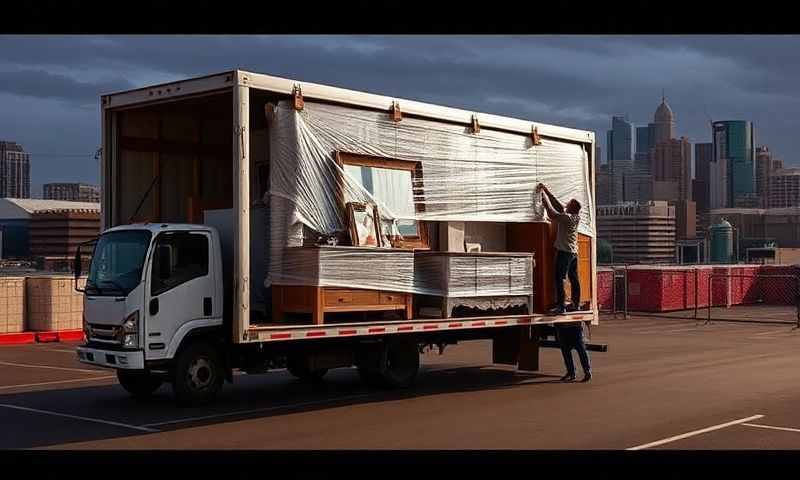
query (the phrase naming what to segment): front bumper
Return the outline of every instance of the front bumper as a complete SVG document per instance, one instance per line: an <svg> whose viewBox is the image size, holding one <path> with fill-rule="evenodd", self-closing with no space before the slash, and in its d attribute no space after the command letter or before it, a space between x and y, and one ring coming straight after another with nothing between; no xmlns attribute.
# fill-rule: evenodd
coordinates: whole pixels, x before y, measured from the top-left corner
<svg viewBox="0 0 800 480"><path fill-rule="evenodd" d="M82 346L77 348L78 359L82 363L109 368L120 369L141 370L145 368L144 351L118 351L93 348Z"/></svg>

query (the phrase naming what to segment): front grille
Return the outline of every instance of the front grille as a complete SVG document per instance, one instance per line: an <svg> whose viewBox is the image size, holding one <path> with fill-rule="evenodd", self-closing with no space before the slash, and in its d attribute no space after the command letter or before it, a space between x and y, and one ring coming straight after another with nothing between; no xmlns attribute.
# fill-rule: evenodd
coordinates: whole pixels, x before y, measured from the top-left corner
<svg viewBox="0 0 800 480"><path fill-rule="evenodd" d="M93 324L89 324L90 331L88 340L91 342L96 342L108 344L120 344L122 337L122 326L116 326Z"/></svg>

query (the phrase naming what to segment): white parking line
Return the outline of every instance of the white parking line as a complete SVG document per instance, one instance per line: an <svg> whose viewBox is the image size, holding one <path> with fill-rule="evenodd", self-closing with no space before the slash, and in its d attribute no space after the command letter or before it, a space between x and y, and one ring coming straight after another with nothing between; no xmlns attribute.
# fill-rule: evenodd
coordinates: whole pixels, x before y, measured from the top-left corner
<svg viewBox="0 0 800 480"><path fill-rule="evenodd" d="M765 416L760 414L749 417L701 429L649 443L625 449L633 451L645 449L673 442L705 433L752 421L763 417Z"/></svg>
<svg viewBox="0 0 800 480"><path fill-rule="evenodd" d="M70 383L85 382L95 381L105 379L111 379L117 377L113 375L106 375L108 376L89 377L81 379L75 379L56 381L34 383L26 384L8 385L0 386L0 390L6 390L10 389L31 387L53 385Z"/></svg>
<svg viewBox="0 0 800 480"><path fill-rule="evenodd" d="M90 422L103 424L126 428L150 433L159 431L159 430L142 426L138 426L88 417L79 416L44 410L35 409L21 406L6 404L0 404L0 407L43 414L47 415L56 416Z"/></svg>
<svg viewBox="0 0 800 480"><path fill-rule="evenodd" d="M788 332L785 330L769 330L771 331L756 333L758 334L753 334L754 337L765 336L773 335L785 333Z"/></svg>
<svg viewBox="0 0 800 480"><path fill-rule="evenodd" d="M43 365L23 364L8 362L0 361L0 365L33 368L49 369L67 371L71 371L89 373L102 373L104 370L94 370L73 368L59 367Z"/></svg>
<svg viewBox="0 0 800 480"><path fill-rule="evenodd" d="M232 412L194 417L190 417L160 422L145 424L144 427L153 427L181 423L186 423L196 421L240 415L244 415L252 413L261 413L288 408L302 407L307 406L329 403L333 403L339 401L374 396L374 394L362 394L358 395L354 395L314 401L286 404L256 409L236 411Z"/></svg>
<svg viewBox="0 0 800 480"><path fill-rule="evenodd" d="M744 423L743 426L776 430L793 432L800 433L800 429L773 426L758 424Z"/></svg>

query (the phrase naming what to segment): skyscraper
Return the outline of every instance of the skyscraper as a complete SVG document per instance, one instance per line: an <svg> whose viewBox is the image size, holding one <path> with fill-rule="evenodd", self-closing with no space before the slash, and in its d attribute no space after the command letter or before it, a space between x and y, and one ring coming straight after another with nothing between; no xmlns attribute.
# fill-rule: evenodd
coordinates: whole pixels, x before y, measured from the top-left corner
<svg viewBox="0 0 800 480"><path fill-rule="evenodd" d="M691 183L691 145L685 136L680 139L670 139L658 143L653 150L653 155L652 164L654 180L658 182L664 181L675 182L677 183L678 198L673 200L692 200Z"/></svg>
<svg viewBox="0 0 800 480"><path fill-rule="evenodd" d="M100 190L98 186L79 183L49 183L43 185L43 195L44 199L73 201L90 202L100 202Z"/></svg>
<svg viewBox="0 0 800 480"><path fill-rule="evenodd" d="M23 147L14 142L0 141L0 198L30 198L30 154L24 152Z"/></svg>
<svg viewBox="0 0 800 480"><path fill-rule="evenodd" d="M735 207L740 200L749 202L751 197L756 194L755 175L755 164L754 135L752 123L748 121L719 121L712 124L714 158L715 162L726 162L727 170L725 203L724 207Z"/></svg>
<svg viewBox="0 0 800 480"><path fill-rule="evenodd" d="M772 171L773 162L771 153L767 146L760 146L756 148L756 169L755 173L756 191L762 208L767 208L769 202L770 178Z"/></svg>
<svg viewBox="0 0 800 480"><path fill-rule="evenodd" d="M641 127L636 127L636 138L634 160L634 169L639 174L645 175L651 173L651 168L650 151L653 146L652 137L652 128L648 126Z"/></svg>
<svg viewBox="0 0 800 480"><path fill-rule="evenodd" d="M673 113L664 96L662 96L662 103L658 106L654 116L653 130L654 140L654 146L656 146L660 143L674 138L674 128L675 122Z"/></svg>
<svg viewBox="0 0 800 480"><path fill-rule="evenodd" d="M713 143L697 143L694 150L695 168L695 178L693 192L693 197L697 205L698 212L705 212L709 210L709 194L710 166L713 156Z"/></svg>
<svg viewBox="0 0 800 480"><path fill-rule="evenodd" d="M607 137L608 143L607 147L608 153L607 153L612 186L611 199L613 203L624 201L623 177L633 173L633 164L635 149L635 136L634 125L623 115L614 115L612 118L612 129L607 132Z"/></svg>

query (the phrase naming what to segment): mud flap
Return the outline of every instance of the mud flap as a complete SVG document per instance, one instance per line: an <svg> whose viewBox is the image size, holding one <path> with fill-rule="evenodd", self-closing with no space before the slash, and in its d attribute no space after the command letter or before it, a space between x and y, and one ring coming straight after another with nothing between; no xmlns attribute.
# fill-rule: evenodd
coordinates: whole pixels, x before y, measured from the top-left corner
<svg viewBox="0 0 800 480"><path fill-rule="evenodd" d="M517 365L519 359L521 340L520 342L521 329L517 328L504 328L498 330L495 334L493 339L492 356L492 361L494 364Z"/></svg>
<svg viewBox="0 0 800 480"><path fill-rule="evenodd" d="M539 356L540 348L539 333L535 327L525 327L520 330L520 335L519 342L520 346L518 370L525 371L539 371Z"/></svg>

